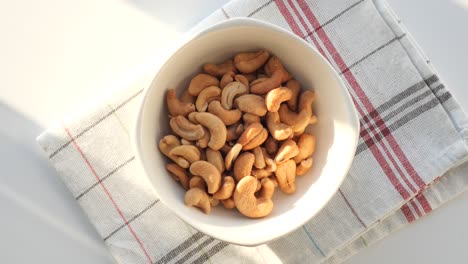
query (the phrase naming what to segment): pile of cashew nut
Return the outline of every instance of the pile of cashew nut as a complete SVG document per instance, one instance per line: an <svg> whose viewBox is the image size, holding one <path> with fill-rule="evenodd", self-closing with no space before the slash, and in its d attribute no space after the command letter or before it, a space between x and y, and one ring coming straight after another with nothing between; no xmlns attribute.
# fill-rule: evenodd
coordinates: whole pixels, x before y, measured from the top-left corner
<svg viewBox="0 0 468 264"><path fill-rule="evenodd" d="M301 86L285 68L279 59L263 49L257 52L247 52L236 54L233 60L227 60L220 64L204 64L202 72L192 79L186 91L178 98L174 89L168 89L166 96L167 106L170 116L170 124L173 134L164 136L159 142L159 150L172 161L166 167L170 174L186 189L185 205L197 207L207 214L221 202L226 209L236 208L241 214L251 218L260 218L269 215L273 208L272 197L276 188L287 194L294 193L296 176L303 176L311 169L313 162L312 155L315 149L315 136L304 132L308 126L317 123L317 117L313 114L312 105L315 98L315 90L301 90Z"/></svg>

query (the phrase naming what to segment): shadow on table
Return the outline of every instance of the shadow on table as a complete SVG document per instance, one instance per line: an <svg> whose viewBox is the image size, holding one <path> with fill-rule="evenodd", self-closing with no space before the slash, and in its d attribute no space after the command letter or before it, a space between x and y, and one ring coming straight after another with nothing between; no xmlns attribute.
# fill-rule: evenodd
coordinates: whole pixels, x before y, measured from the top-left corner
<svg viewBox="0 0 468 264"><path fill-rule="evenodd" d="M202 1L184 0L173 1L151 0L127 0L127 2L135 6L140 10L154 18L166 24L179 32L183 32L187 31L203 19L208 16L230 0L206 0Z"/></svg>
<svg viewBox="0 0 468 264"><path fill-rule="evenodd" d="M33 247L38 249L49 246L67 237L71 239L68 243L75 246L79 243L82 252L84 248L90 249L96 255L106 256L108 255L101 240L92 227L87 221L83 221L84 217L78 205L58 176L57 172L50 164L45 154L40 148L35 139L44 129L36 123L13 109L0 100L0 118L1 122L0 131L0 162L2 170L0 177L0 203L2 211L9 216L1 220L7 222L12 221L14 225L9 227L10 230L25 229L17 225L27 224L42 230L37 233L29 234L29 242L22 245L25 249ZM45 230L49 230L49 241L41 245L32 245L42 238L40 234ZM15 217L22 217L26 215L28 219L15 221ZM57 254L53 259L57 260L61 254ZM27 235L16 237L20 240ZM13 241L11 247L15 246Z"/></svg>

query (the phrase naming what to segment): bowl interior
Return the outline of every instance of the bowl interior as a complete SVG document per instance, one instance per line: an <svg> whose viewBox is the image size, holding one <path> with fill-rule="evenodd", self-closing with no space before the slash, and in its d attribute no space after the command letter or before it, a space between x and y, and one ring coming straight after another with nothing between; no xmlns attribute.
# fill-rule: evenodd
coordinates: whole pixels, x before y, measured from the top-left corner
<svg viewBox="0 0 468 264"><path fill-rule="evenodd" d="M346 91L337 75L323 57L303 41L286 31L261 23L251 23L232 26L221 27L202 34L188 42L173 55L160 70L145 95L137 123L136 136L137 154L145 169L160 199L180 217L195 228L216 238L233 243L245 245L254 245L274 239L299 227L317 213L334 194L344 178L353 158L356 145L358 126L354 107ZM209 62L221 62L239 52L246 51L254 51L264 47L279 58L290 72L303 85L303 89L316 89L317 99L313 106L314 110L319 120L318 124L309 130L316 136L317 142L313 168L307 175L296 178L297 192L291 195L286 195L277 190L274 196L274 208L271 215L262 219L248 219L242 216L235 210L227 210L217 206L209 216L196 209L187 207L183 204L184 190L173 180L165 170L166 158L157 150L157 142L165 135L170 133L168 114L165 104L165 89L175 87L179 94L186 89L191 78L202 71L200 66Z"/></svg>

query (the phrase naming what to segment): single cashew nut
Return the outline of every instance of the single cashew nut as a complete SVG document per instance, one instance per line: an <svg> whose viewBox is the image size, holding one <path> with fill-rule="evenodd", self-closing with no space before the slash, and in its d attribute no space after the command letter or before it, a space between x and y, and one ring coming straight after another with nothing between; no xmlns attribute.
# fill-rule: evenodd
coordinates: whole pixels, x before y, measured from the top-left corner
<svg viewBox="0 0 468 264"><path fill-rule="evenodd" d="M210 139L208 143L209 147L214 150L218 150L223 147L226 141L226 134L227 132L226 127L221 119L214 115L206 112L197 113L195 117L198 122L209 130L210 134Z"/></svg>
<svg viewBox="0 0 468 264"><path fill-rule="evenodd" d="M220 64L214 64L210 63L203 65L203 68L204 72L216 77L220 77L229 72L235 72L236 68L232 60L228 60Z"/></svg>
<svg viewBox="0 0 468 264"><path fill-rule="evenodd" d="M282 122L290 126L295 133L304 131L308 124L309 124L310 116L307 112L306 110L303 110L298 113L293 112L289 110L286 104L282 104L278 112L280 117L281 122Z"/></svg>
<svg viewBox="0 0 468 264"><path fill-rule="evenodd" d="M189 177L186 170L178 165L174 163L168 163L170 164L166 164L166 168L170 173L174 179L175 180L179 182L183 187L184 189L188 190L189 188Z"/></svg>
<svg viewBox="0 0 468 264"><path fill-rule="evenodd" d="M201 91L207 87L214 86L219 86L219 82L217 78L207 74L197 74L191 81L189 85L188 92L193 96L198 96Z"/></svg>
<svg viewBox="0 0 468 264"><path fill-rule="evenodd" d="M180 115L185 116L189 114L190 112L194 112L195 111L195 107L193 103L185 103L181 101L177 98L175 89L168 89L166 95L166 99L168 110L171 116L176 116Z"/></svg>
<svg viewBox="0 0 468 264"><path fill-rule="evenodd" d="M299 99L299 111L306 109L310 116L311 115L312 116L313 115L312 108L312 104L316 97L315 91L313 90L306 90L302 92Z"/></svg>
<svg viewBox="0 0 468 264"><path fill-rule="evenodd" d="M194 188L198 188L205 191L207 186L206 187L206 182L204 181L202 177L197 176L193 176L189 181L189 187L190 189Z"/></svg>
<svg viewBox="0 0 468 264"><path fill-rule="evenodd" d="M190 122L189 120L182 116L175 116L177 117L172 117L170 120L170 126L175 133L181 137L186 139L190 141L194 141L199 139L203 137L204 135L204 131L202 126L197 124L197 125Z"/></svg>
<svg viewBox="0 0 468 264"><path fill-rule="evenodd" d="M297 145L299 150L298 154L294 157L295 162L298 163L312 155L315 149L316 141L314 136L310 134L306 133L305 133L301 135L297 141Z"/></svg>
<svg viewBox="0 0 468 264"><path fill-rule="evenodd" d="M275 190L275 186L274 182L270 179L269 178L265 178L260 181L261 188L257 194L258 199L259 198L262 198L271 199L273 196Z"/></svg>
<svg viewBox="0 0 468 264"><path fill-rule="evenodd" d="M252 73L254 72L262 66L263 66L270 56L267 50L262 49L257 52L251 52L241 53L237 54L234 58L234 63L237 68L238 69L243 73Z"/></svg>
<svg viewBox="0 0 468 264"><path fill-rule="evenodd" d="M240 82L231 82L224 87L222 91L221 98L221 104L226 110L230 110L235 97L239 95L248 93L249 92L248 87L243 84Z"/></svg>
<svg viewBox="0 0 468 264"><path fill-rule="evenodd" d="M243 112L250 113L259 116L264 116L267 112L267 108L265 104L265 100L260 96L252 94L247 94L245 95L239 96L239 97L235 99L234 105Z"/></svg>
<svg viewBox="0 0 468 264"><path fill-rule="evenodd" d="M265 69L265 73L270 76L276 72L280 72L281 74L281 83L283 83L291 79L292 77L286 70L281 62L278 57L274 56L269 59L264 68Z"/></svg>
<svg viewBox="0 0 468 264"><path fill-rule="evenodd" d="M240 213L248 217L253 218L259 218L264 217L268 215L272 212L273 207L273 203L271 198L265 197L261 197L257 198L255 195L257 178L251 176L247 176L242 179L237 185L234 192L233 196L236 207Z"/></svg>
<svg viewBox="0 0 468 264"><path fill-rule="evenodd" d="M292 96L292 91L286 87L280 87L272 90L267 93L265 97L265 101L268 111L272 112L276 112L278 111L281 104L283 102L290 100Z"/></svg>
<svg viewBox="0 0 468 264"><path fill-rule="evenodd" d="M291 90L292 95L290 99L287 101L288 107L289 105L290 110L295 111L297 110L298 100L298 99L301 89L300 83L296 80L292 79L294 80L289 80L286 85L287 88Z"/></svg>
<svg viewBox="0 0 468 264"><path fill-rule="evenodd" d="M199 150L196 146L190 145L181 145L175 147L170 150L169 155L175 157L176 157L176 163L183 168L187 168L191 165L190 164L196 161L201 159L201 155Z"/></svg>
<svg viewBox="0 0 468 264"><path fill-rule="evenodd" d="M214 198L220 200L224 200L230 198L232 195L235 187L235 183L233 178L231 176L227 176L223 178L223 183L219 190L215 193L213 195Z"/></svg>
<svg viewBox="0 0 468 264"><path fill-rule="evenodd" d="M293 132L292 128L289 126L285 124L280 122L280 118L278 112L268 112L266 119L267 126L270 133L273 138L277 140L284 140L292 136Z"/></svg>
<svg viewBox="0 0 468 264"><path fill-rule="evenodd" d="M228 84L234 81L234 79L235 73L233 72L228 72L224 74L221 79L220 84L220 88L222 88L222 89Z"/></svg>
<svg viewBox="0 0 468 264"><path fill-rule="evenodd" d="M240 137L237 142L243 146L242 150L249 150L261 145L265 141L268 136L268 131L264 128L263 127L261 123L252 123L246 128Z"/></svg>
<svg viewBox="0 0 468 264"><path fill-rule="evenodd" d="M242 117L245 125L247 126L252 123L260 123L261 121L259 116L249 113L244 113Z"/></svg>
<svg viewBox="0 0 468 264"><path fill-rule="evenodd" d="M232 147L226 155L225 160L225 168L226 170L230 170L232 165L238 157L239 154L242 149L243 146L241 144L237 143Z"/></svg>
<svg viewBox="0 0 468 264"><path fill-rule="evenodd" d="M317 121L317 117L313 114L312 105L316 97L316 94L314 90L306 90L300 95L299 104L299 111L303 111L304 110L308 113L310 117L309 124L315 124Z"/></svg>
<svg viewBox="0 0 468 264"><path fill-rule="evenodd" d="M267 152L269 154L273 156L275 156L278 149L278 143L276 139L275 139L271 136L269 136L266 140L264 145Z"/></svg>
<svg viewBox="0 0 468 264"><path fill-rule="evenodd" d="M206 183L208 187L208 193L212 194L216 192L219 188L221 183L221 175L217 168L213 165L210 163L206 161L196 161L190 165L190 173L195 176L199 176L203 178Z"/></svg>
<svg viewBox="0 0 468 264"><path fill-rule="evenodd" d="M243 133L244 129L244 125L242 124L233 124L235 125L228 126L227 129L227 135L226 140L229 142L238 139L241 134Z"/></svg>
<svg viewBox="0 0 468 264"><path fill-rule="evenodd" d="M255 159L254 166L259 169L261 169L265 168L266 165L265 161L264 152L261 147L257 147L253 149L253 154L255 155Z"/></svg>
<svg viewBox="0 0 468 264"><path fill-rule="evenodd" d="M221 200L221 202L226 209L231 209L235 208L235 205L234 200L231 196L231 198L225 200Z"/></svg>
<svg viewBox="0 0 468 264"><path fill-rule="evenodd" d="M302 176L306 174L309 171L313 164L313 158L311 157L308 158L303 160L297 166L296 171L296 175L298 176Z"/></svg>
<svg viewBox="0 0 468 264"><path fill-rule="evenodd" d="M284 141L278 151L274 159L277 164L282 163L294 157L299 153L299 149L295 141L291 139L287 139L289 140Z"/></svg>
<svg viewBox="0 0 468 264"><path fill-rule="evenodd" d="M210 149L209 147L207 150L206 148L206 153L207 161L212 164L217 168L220 173L223 173L225 169L224 164L224 160L220 151Z"/></svg>
<svg viewBox="0 0 468 264"><path fill-rule="evenodd" d="M227 110L220 105L222 104L218 101L211 101L209 104L208 108L208 112L209 112L215 115L221 119L226 126L228 126L234 124L239 121L242 116L242 112L239 109Z"/></svg>
<svg viewBox="0 0 468 264"><path fill-rule="evenodd" d="M247 87L248 90L249 88L249 83L248 79L243 75L240 74L236 75L235 74L234 79L238 82L239 82L243 84Z"/></svg>
<svg viewBox="0 0 468 264"><path fill-rule="evenodd" d="M277 165L277 170L275 171L275 175L278 182L278 184L280 188L284 193L289 194L294 193L296 189L295 183L296 169L296 163L291 159L284 162L282 163Z"/></svg>
<svg viewBox="0 0 468 264"><path fill-rule="evenodd" d="M279 71L275 71L269 78L265 78L257 79L260 81L255 81L250 84L250 92L254 94L260 94L260 95L268 93L271 90L280 86L282 82L281 83L282 77L282 73Z"/></svg>
<svg viewBox="0 0 468 264"><path fill-rule="evenodd" d="M221 94L221 89L215 86L211 86L202 90L199 94L196 100L196 104L195 104L197 111L202 112L206 111L207 107L208 109L208 104L212 101L218 99Z"/></svg>
<svg viewBox="0 0 468 264"><path fill-rule="evenodd" d="M186 192L184 200L186 205L189 206L194 206L200 208L205 214L209 214L211 211L211 206L210 199L207 193L204 191L198 188L192 188Z"/></svg>
<svg viewBox="0 0 468 264"><path fill-rule="evenodd" d="M257 78L257 79L254 80L250 82L250 86L253 86L259 83L266 81L268 78L268 76L259 74ZM265 77L262 77L263 76Z"/></svg>
<svg viewBox="0 0 468 264"><path fill-rule="evenodd" d="M243 177L251 175L252 169L255 159L255 155L249 152L244 152L239 155L234 164L233 173L234 176L237 181L240 181Z"/></svg>

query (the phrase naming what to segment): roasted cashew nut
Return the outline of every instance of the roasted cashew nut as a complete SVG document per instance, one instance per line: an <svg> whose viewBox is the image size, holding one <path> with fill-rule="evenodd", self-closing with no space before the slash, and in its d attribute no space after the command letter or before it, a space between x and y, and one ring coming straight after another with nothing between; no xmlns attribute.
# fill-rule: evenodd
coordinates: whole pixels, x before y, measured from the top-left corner
<svg viewBox="0 0 468 264"><path fill-rule="evenodd" d="M195 114L195 119L202 125L208 129L210 133L210 139L208 143L209 147L214 150L218 150L222 148L226 141L226 136L227 132L226 127L221 119L214 115L210 113L204 112Z"/></svg>
<svg viewBox="0 0 468 264"><path fill-rule="evenodd" d="M314 136L310 134L306 133L305 133L301 135L297 141L298 150L299 150L298 154L294 157L295 162L298 163L307 158L311 156L315 150L316 141Z"/></svg>
<svg viewBox="0 0 468 264"><path fill-rule="evenodd" d="M281 62L278 57L274 56L269 59L264 68L267 75L271 76L274 72L278 72L281 73L281 83L283 83L291 79L292 77L286 70Z"/></svg>
<svg viewBox="0 0 468 264"><path fill-rule="evenodd" d="M204 131L202 126L197 124L197 125L190 122L189 120L182 116L175 116L177 117L172 117L170 120L170 126L175 133L181 137L187 139L185 140L193 141L197 140L203 137L204 135Z"/></svg>
<svg viewBox="0 0 468 264"><path fill-rule="evenodd" d="M230 170L232 165L238 157L239 154L243 147L241 144L237 143L230 149L225 158L225 168L226 170Z"/></svg>
<svg viewBox="0 0 468 264"><path fill-rule="evenodd" d="M203 127L204 132L204 136L200 139L196 141L196 145L201 148L207 148L208 146L209 141L211 137L209 130L207 128Z"/></svg>
<svg viewBox="0 0 468 264"><path fill-rule="evenodd" d="M310 118L309 122L310 124L314 124L317 122L317 118L313 114L312 108L312 104L314 101L316 97L315 91L313 90L307 90L301 93L299 100L299 111L303 111L304 110L309 114Z"/></svg>
<svg viewBox="0 0 468 264"><path fill-rule="evenodd" d="M176 136L172 135L166 135L166 136L162 138L159 142L159 148L162 153L166 156L172 160L176 162L179 161L180 158L177 157L170 154L170 151L174 148L181 145L180 141L179 140Z"/></svg>
<svg viewBox="0 0 468 264"><path fill-rule="evenodd" d="M189 190L188 190L185 195L184 201L187 206L194 206L200 208L205 214L209 214L211 211L211 207L210 198L206 192L198 188L193 188Z"/></svg>
<svg viewBox="0 0 468 264"><path fill-rule="evenodd" d="M175 180L179 182L183 187L184 189L188 190L189 188L189 177L186 170L178 165L174 163L168 163L170 164L166 164L166 168L170 173L174 179Z"/></svg>
<svg viewBox="0 0 468 264"><path fill-rule="evenodd" d="M268 111L272 112L276 112L278 111L281 104L283 102L290 100L292 97L292 91L288 88L284 87L280 87L272 90L267 93L265 97L265 101Z"/></svg>
<svg viewBox="0 0 468 264"><path fill-rule="evenodd" d="M295 141L291 139L287 139L289 140L284 141L278 151L276 155L274 161L278 164L285 162L294 157L299 153L299 149Z"/></svg>
<svg viewBox="0 0 468 264"><path fill-rule="evenodd" d="M195 104L197 111L202 112L206 111L210 102L219 98L221 94L221 89L215 86L211 86L202 90L199 94L196 100L196 104Z"/></svg>
<svg viewBox="0 0 468 264"><path fill-rule="evenodd" d="M221 119L226 126L228 126L234 124L240 120L242 116L242 112L239 109L227 110L220 105L222 104L218 101L212 101L211 103L210 101L208 108L208 112L209 112L215 115Z"/></svg>
<svg viewBox="0 0 468 264"><path fill-rule="evenodd" d="M264 129L261 123L252 123L246 128L240 137L237 142L243 146L242 150L249 150L261 145L265 141L268 136L268 130Z"/></svg>
<svg viewBox="0 0 468 264"><path fill-rule="evenodd" d="M186 140L187 139L182 138L180 141L181 144L184 145L194 145L194 142Z"/></svg>
<svg viewBox="0 0 468 264"><path fill-rule="evenodd" d="M224 162L224 160L220 151L214 150L210 149L212 148L207 148L206 151L206 155L207 161L214 165L218 170L221 173L223 173L225 169Z"/></svg>
<svg viewBox="0 0 468 264"><path fill-rule="evenodd" d="M311 157L308 158L303 160L297 166L296 171L296 175L298 176L302 176L306 174L309 171L313 164L313 158Z"/></svg>
<svg viewBox="0 0 468 264"><path fill-rule="evenodd" d="M192 163L190 167L190 173L195 176L199 176L203 178L203 179L206 183L208 187L208 193L212 194L216 192L220 188L221 180L221 175L217 168L213 165L210 163L206 161L197 161L193 163Z"/></svg>
<svg viewBox="0 0 468 264"><path fill-rule="evenodd" d="M301 132L303 132L306 128L309 123L310 119L310 116L306 110L303 110L298 113L293 112L289 110L286 104L282 104L278 112L280 117L281 122L285 123L291 127L294 133Z"/></svg>
<svg viewBox="0 0 468 264"><path fill-rule="evenodd" d="M263 66L268 59L270 55L269 55L268 51L267 51L263 49L257 52L249 52L241 53L237 54L234 58L234 63L237 68L238 69L243 73L252 73L254 72L262 66Z"/></svg>
<svg viewBox="0 0 468 264"><path fill-rule="evenodd" d="M247 87L248 90L249 88L249 83L248 79L243 75L239 74L234 76L235 81L239 82L243 84Z"/></svg>
<svg viewBox="0 0 468 264"><path fill-rule="evenodd" d="M249 152L244 152L239 155L234 164L233 170L233 174L236 180L240 181L243 177L251 175L253 165L255 161L255 155Z"/></svg>
<svg viewBox="0 0 468 264"><path fill-rule="evenodd" d="M259 81L255 81L250 84L250 92L254 94L258 94L262 95L267 93L271 90L280 86L282 82L281 83L282 74L280 71L276 71L268 78L262 78L257 80Z"/></svg>
<svg viewBox="0 0 468 264"><path fill-rule="evenodd" d="M202 177L198 176L193 176L189 181L189 187L190 189L194 188L198 188L205 191L207 186L206 187L206 182L204 181Z"/></svg>
<svg viewBox="0 0 468 264"><path fill-rule="evenodd" d="M226 110L230 110L232 107L233 102L235 97L239 95L245 94L249 92L248 87L243 84L240 82L231 82L224 87L222 91L221 98L221 104Z"/></svg>
<svg viewBox="0 0 468 264"><path fill-rule="evenodd" d="M298 99L301 89L300 83L296 80L292 79L294 80L289 80L286 85L287 88L291 90L292 95L290 99L287 101L288 107L289 105L290 110L295 111L297 110L298 100Z"/></svg>
<svg viewBox="0 0 468 264"><path fill-rule="evenodd" d="M265 100L260 96L252 94L245 94L235 99L234 105L243 112L253 114L259 116L264 116L267 112L267 108L265 104Z"/></svg>
<svg viewBox="0 0 468 264"><path fill-rule="evenodd" d="M278 141L284 140L292 136L293 132L292 128L289 126L285 124L280 122L280 118L278 112L268 112L266 120L267 126L269 131L271 135L275 140L280 140Z"/></svg>
<svg viewBox="0 0 468 264"><path fill-rule="evenodd" d="M175 147L170 150L169 155L176 158L176 162L180 167L185 168L189 168L190 164L196 161L201 159L201 155L199 150L196 146L190 145L181 145Z"/></svg>
<svg viewBox="0 0 468 264"><path fill-rule="evenodd" d="M257 181L256 177L248 176L242 179L237 185L235 189L233 198L236 206L240 213L248 217L253 218L259 218L264 217L268 215L272 212L273 207L273 203L271 198L265 197L261 197L257 198L255 195Z"/></svg>
<svg viewBox="0 0 468 264"><path fill-rule="evenodd" d="M235 72L226 72L222 77L220 81L220 88L222 88L222 89L228 84L234 81Z"/></svg>
<svg viewBox="0 0 468 264"><path fill-rule="evenodd" d="M181 101L177 98L175 89L168 89L166 95L166 101L168 109L170 116L176 116L180 115L185 116L189 114L190 113L195 111L195 105L192 103L185 103Z"/></svg>
<svg viewBox="0 0 468 264"><path fill-rule="evenodd" d="M261 147L257 147L253 149L253 154L255 155L255 159L254 166L259 169L261 169L265 168L266 165L265 161L264 152Z"/></svg>
<svg viewBox="0 0 468 264"><path fill-rule="evenodd" d="M214 86L219 86L219 82L217 78L207 74L197 74L191 81L189 85L188 92L193 96L198 96L201 91L207 87Z"/></svg>
<svg viewBox="0 0 468 264"><path fill-rule="evenodd" d="M223 183L220 188L217 192L213 194L213 196L215 199L222 200L229 199L232 195L235 187L235 183L233 178L231 176L227 176L223 178Z"/></svg>
<svg viewBox="0 0 468 264"><path fill-rule="evenodd" d="M236 68L232 60L228 60L220 64L214 64L210 63L203 65L203 68L204 72L216 77L220 77L229 72L235 72Z"/></svg>
<svg viewBox="0 0 468 264"><path fill-rule="evenodd" d="M277 165L277 170L276 168L275 174L278 184L280 188L284 193L289 194L294 193L296 189L295 183L296 169L296 163L291 159L287 161Z"/></svg>

